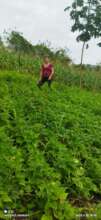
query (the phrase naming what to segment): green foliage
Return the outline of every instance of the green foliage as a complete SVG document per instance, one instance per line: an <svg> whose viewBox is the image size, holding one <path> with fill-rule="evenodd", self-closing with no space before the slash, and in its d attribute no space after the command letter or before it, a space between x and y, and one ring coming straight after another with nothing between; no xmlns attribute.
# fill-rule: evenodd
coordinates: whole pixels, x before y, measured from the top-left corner
<svg viewBox="0 0 101 220"><path fill-rule="evenodd" d="M0 75L0 214L2 217L2 211L4 207L17 210L15 212L27 212L32 215L34 220L55 220L69 220L75 219L76 211L74 207L76 203L77 199L84 205L83 201L90 203L91 198L96 198L96 195L101 196L101 163L100 159L101 151L100 147L101 139L101 94L93 94L87 91L83 91L78 88L69 88L63 84L55 83L51 92L48 90L47 85L41 92L36 85L35 77L14 72L2 72ZM98 213L100 212L98 207Z"/></svg>
<svg viewBox="0 0 101 220"><path fill-rule="evenodd" d="M5 32L5 40L7 45L4 46L3 40L0 37L0 69L5 70L11 70L23 72L29 73L28 72L32 73L35 72L35 74L39 73L40 69L43 59L45 56L49 56L50 60L55 63L59 63L66 66L71 62L71 59L69 58L67 49L60 49L55 51L52 49L50 47L49 42L48 44L42 43L35 45L33 45L25 39L21 33L14 31L13 31L10 33Z"/></svg>
<svg viewBox="0 0 101 220"><path fill-rule="evenodd" d="M41 58L44 58L44 56L48 56L54 61L58 61L64 63L68 63L72 61L68 55L68 50L66 49L58 49L55 51L49 46L51 46L49 42L43 43L42 43L35 45L31 44L22 34L16 31L13 31L9 33L8 32L4 32L5 34L5 39L7 44L7 48L5 48L6 50L8 49L11 51L9 52L14 52L18 55L19 59L19 65L21 62L20 58L28 54L27 59L28 57L28 56L33 57L37 56ZM4 44L3 43L1 37L0 39L0 43Z"/></svg>
<svg viewBox="0 0 101 220"><path fill-rule="evenodd" d="M60 64L62 63L56 63L55 66L56 80L60 83L62 83L69 86L75 86L85 88L88 90L96 91L100 91L101 89L101 68L100 66L95 68L92 67L92 68L84 66L82 69L80 66L78 66L72 65L67 67L63 65Z"/></svg>
<svg viewBox="0 0 101 220"><path fill-rule="evenodd" d="M99 66L95 68L91 67L87 67L85 66L81 68L80 66L70 65L69 66L70 61L68 57L66 55L64 50L58 50L58 51L54 53L54 57L52 59L55 69L55 80L69 86L76 86L85 88L91 90L96 91L96 90L100 91L101 89L101 76L100 71L101 73L101 67ZM26 73L29 73L35 77L38 77L39 75L40 70L42 62L42 56L36 56L24 54L20 54L10 51L8 51L6 47L5 49L4 47L0 49L0 69L5 70L9 70L18 71Z"/></svg>
<svg viewBox="0 0 101 220"><path fill-rule="evenodd" d="M12 31L9 35L7 32L7 39L8 47L11 49L16 51L17 52L21 52L19 53L23 52L24 54L28 53L27 54L33 53L33 48L32 44L27 41L23 36L21 33L14 31Z"/></svg>
<svg viewBox="0 0 101 220"><path fill-rule="evenodd" d="M42 45L42 43L40 44L33 46L35 54L41 57L48 56L52 58L54 57L54 53L48 46L43 43Z"/></svg>
<svg viewBox="0 0 101 220"><path fill-rule="evenodd" d="M97 38L101 37L101 1L99 0L86 0L88 1L82 0L74 0L70 7L65 9L65 11L69 10L70 16L73 21L73 23L71 29L72 32L78 32L77 38L76 38L79 43L79 41L83 42L83 45L81 57L81 65L83 62L83 56L86 43L88 45L88 43L92 38ZM86 49L88 49L88 46L87 46L86 45ZM100 46L100 42L98 45Z"/></svg>
<svg viewBox="0 0 101 220"><path fill-rule="evenodd" d="M0 49L3 48L3 42L1 36L0 39Z"/></svg>
<svg viewBox="0 0 101 220"><path fill-rule="evenodd" d="M40 58L37 56L30 55L30 56L26 54L20 54L20 55L17 53L10 51L7 50L7 48L4 48L0 49L0 69L5 70L5 69L8 70L13 70L23 72L29 73L28 72L33 74L34 70L37 76L37 73L38 75L40 69L41 63L42 62Z"/></svg>
<svg viewBox="0 0 101 220"><path fill-rule="evenodd" d="M80 32L77 38L78 42L79 40L85 42L89 41L92 37L94 37L96 38L101 36L101 2L98 0L95 1L91 0L83 1L85 0L74 0L73 4L72 4L71 8L69 8L71 17L74 22L72 28L72 30L73 32L78 31Z"/></svg>

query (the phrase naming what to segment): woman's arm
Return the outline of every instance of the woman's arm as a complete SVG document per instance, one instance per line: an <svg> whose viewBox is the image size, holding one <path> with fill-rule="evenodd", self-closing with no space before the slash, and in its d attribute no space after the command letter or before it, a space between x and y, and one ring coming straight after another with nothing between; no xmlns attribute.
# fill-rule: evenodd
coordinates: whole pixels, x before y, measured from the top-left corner
<svg viewBox="0 0 101 220"><path fill-rule="evenodd" d="M52 67L52 72L50 76L49 75L49 80L51 80L54 74L54 67Z"/></svg>

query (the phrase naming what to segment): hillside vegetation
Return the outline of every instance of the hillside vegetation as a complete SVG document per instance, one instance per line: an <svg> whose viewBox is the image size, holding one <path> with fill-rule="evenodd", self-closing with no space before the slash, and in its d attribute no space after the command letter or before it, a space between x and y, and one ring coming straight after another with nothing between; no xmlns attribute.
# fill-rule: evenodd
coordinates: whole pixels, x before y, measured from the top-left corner
<svg viewBox="0 0 101 220"><path fill-rule="evenodd" d="M78 213L82 212L85 208L87 213L93 213L97 212L97 219L100 220L101 212L101 157L100 159L101 151L101 95L96 93L80 89L76 87L68 87L55 81L51 92L46 86L40 91L36 85L36 79L34 75L28 75L15 72L2 71L0 74L0 210L0 214L3 219L3 214L2 210L6 207L6 208L15 210L17 212L27 212L33 216L32 219L39 220L75 220Z"/></svg>
<svg viewBox="0 0 101 220"><path fill-rule="evenodd" d="M61 49L53 50L49 45L41 43L37 45L33 45L24 38L22 34L18 33L19 32L12 31L11 33L7 33L7 37L6 35L7 40L6 45L0 39L0 68L1 70L16 71L18 72L34 74L35 77L38 77L40 68L43 61L44 56L48 55L53 63L55 68L55 78L57 82L62 83L69 86L76 86L81 88L85 88L88 90L97 91L101 91L101 65L95 66L95 67L88 65L74 65L71 60L71 59L68 54L69 53L67 49Z"/></svg>
<svg viewBox="0 0 101 220"><path fill-rule="evenodd" d="M88 219L93 220L96 212L97 220L101 220L101 129L101 96L99 92L101 91L101 67L81 66L72 64L70 59L65 50L62 49L54 51L44 44L33 45L26 40L21 34L13 31L7 38L6 46L0 37L0 219L6 218L3 212L4 209L12 210L16 213L28 213L33 220L72 220L81 219L76 216L85 213L90 215ZM39 77L39 73L43 58L47 54L55 66L55 76L53 86L51 92L46 84L41 91L37 87L37 81Z"/></svg>

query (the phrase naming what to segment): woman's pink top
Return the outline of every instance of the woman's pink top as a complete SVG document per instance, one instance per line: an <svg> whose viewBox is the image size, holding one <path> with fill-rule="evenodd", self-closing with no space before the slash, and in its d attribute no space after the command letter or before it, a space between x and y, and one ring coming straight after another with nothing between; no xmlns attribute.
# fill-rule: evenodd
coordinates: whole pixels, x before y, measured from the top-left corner
<svg viewBox="0 0 101 220"><path fill-rule="evenodd" d="M53 68L52 64L49 64L46 68L43 64L42 67L42 76L45 77L49 77L52 73L52 68Z"/></svg>

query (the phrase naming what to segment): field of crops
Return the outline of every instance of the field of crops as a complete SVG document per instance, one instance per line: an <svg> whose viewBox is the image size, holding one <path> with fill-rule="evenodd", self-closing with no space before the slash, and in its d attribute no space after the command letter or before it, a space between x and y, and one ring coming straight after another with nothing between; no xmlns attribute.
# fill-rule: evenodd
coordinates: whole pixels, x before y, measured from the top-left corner
<svg viewBox="0 0 101 220"><path fill-rule="evenodd" d="M54 54L54 59L50 57L54 65L55 69L55 80L59 82L69 86L77 86L81 88L86 88L87 90L96 91L101 91L101 67L91 68L86 67L82 68L83 67L77 67L73 65L69 65L69 61L67 62L66 60L65 62L59 58L57 58ZM13 51L9 51L5 48L6 49L0 49L0 69L2 70L15 71L19 72L34 74L36 78L37 77L39 73L40 68L42 63L42 60L43 56L29 55L30 54L27 55L23 53L17 53Z"/></svg>
<svg viewBox="0 0 101 220"><path fill-rule="evenodd" d="M40 92L36 85L36 78L32 75L21 74L16 72L1 72L0 73L0 215L3 219L3 214L2 210L5 208L11 209L23 213L28 213L32 215L34 220L75 220L78 213L82 213L82 209L85 209L87 213L97 213L97 220L101 219L101 142L101 95L93 92L82 90L76 87L67 87L66 85L55 82L51 92L46 85ZM88 219L94 219L92 216Z"/></svg>

